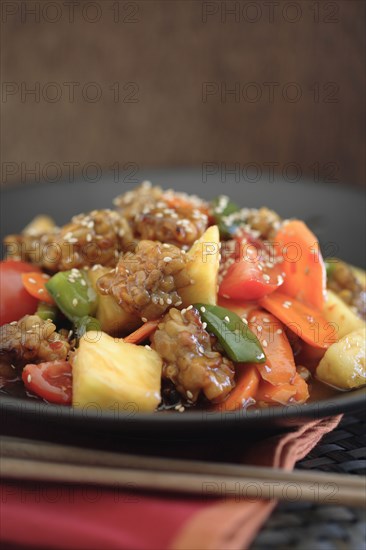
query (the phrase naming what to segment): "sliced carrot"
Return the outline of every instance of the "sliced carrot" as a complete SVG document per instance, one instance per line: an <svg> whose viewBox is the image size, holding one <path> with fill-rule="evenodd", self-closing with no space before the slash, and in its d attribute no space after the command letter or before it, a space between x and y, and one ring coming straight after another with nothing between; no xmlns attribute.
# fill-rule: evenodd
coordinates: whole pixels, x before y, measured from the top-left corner
<svg viewBox="0 0 366 550"><path fill-rule="evenodd" d="M263 379L269 382L273 385L277 385L285 383L292 383L297 373L293 352L287 337L285 333L284 326L278 319L266 311L260 310L252 310L248 317L249 328L254 332L261 344L266 357L266 362L255 364L258 371Z"/></svg>
<svg viewBox="0 0 366 550"><path fill-rule="evenodd" d="M278 404L287 405L291 399L293 399L297 392L296 386L289 383L286 383L275 386L264 380L262 380L259 385L256 396L257 401L266 403L271 404Z"/></svg>
<svg viewBox="0 0 366 550"><path fill-rule="evenodd" d="M279 290L260 299L259 304L265 309L271 313L281 321L307 343L315 347L326 349L337 340L334 336L334 328L333 324L328 322L318 310L304 304L293 298L290 298Z"/></svg>
<svg viewBox="0 0 366 550"><path fill-rule="evenodd" d="M296 385L296 390L295 399L298 403L302 403L306 402L309 397L309 387L306 381L297 373L294 382L295 387Z"/></svg>
<svg viewBox="0 0 366 550"><path fill-rule="evenodd" d="M160 319L147 321L140 327L136 330L124 338L124 342L129 343L137 344L145 340L151 336L151 335L156 329L161 321L161 317Z"/></svg>
<svg viewBox="0 0 366 550"><path fill-rule="evenodd" d="M232 411L245 408L249 405L255 403L257 389L259 385L260 377L256 368L253 364L236 364L237 374L237 379L235 388L230 393L226 401L215 405L213 410L220 411Z"/></svg>
<svg viewBox="0 0 366 550"><path fill-rule="evenodd" d="M37 272L28 272L21 274L22 282L24 287L30 295L38 299L51 305L55 305L55 302L45 286L45 284L50 278L48 274Z"/></svg>
<svg viewBox="0 0 366 550"><path fill-rule="evenodd" d="M291 220L280 228L274 239L277 252L283 260L280 266L285 275L285 279L281 288L282 292L322 311L325 301L326 279L326 271L324 262L319 247L316 236L312 233L305 223L299 220Z"/></svg>
<svg viewBox="0 0 366 550"><path fill-rule="evenodd" d="M257 401L264 402L264 403L273 404L273 403L286 405L295 402L299 404L306 402L309 397L309 390L308 385L304 379L297 373L296 374L293 383L286 383L275 386L264 380L260 382L256 397Z"/></svg>

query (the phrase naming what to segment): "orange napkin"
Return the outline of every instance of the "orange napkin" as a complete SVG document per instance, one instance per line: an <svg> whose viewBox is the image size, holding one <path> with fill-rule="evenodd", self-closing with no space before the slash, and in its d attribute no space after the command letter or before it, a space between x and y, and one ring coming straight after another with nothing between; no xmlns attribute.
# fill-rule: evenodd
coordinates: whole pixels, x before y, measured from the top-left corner
<svg viewBox="0 0 366 550"><path fill-rule="evenodd" d="M196 513L184 526L171 545L171 550L215 550L219 548L223 550L238 550L247 548L276 505L276 501L242 501L226 500L208 507ZM307 423L295 431L268 439L254 445L244 456L244 462L249 464L278 467L288 470L293 469L295 463L305 457L316 445L325 434L336 428L343 416L333 417Z"/></svg>
<svg viewBox="0 0 366 550"><path fill-rule="evenodd" d="M30 483L2 480L0 487L0 546L44 549L73 550L180 550L237 550L247 548L275 506L275 501L216 499L174 494L159 494L135 492L132 478L130 490L55 483ZM265 465L290 469L312 449L325 434L338 426L341 416L309 422L296 430L254 444L243 456L243 462L258 465Z"/></svg>

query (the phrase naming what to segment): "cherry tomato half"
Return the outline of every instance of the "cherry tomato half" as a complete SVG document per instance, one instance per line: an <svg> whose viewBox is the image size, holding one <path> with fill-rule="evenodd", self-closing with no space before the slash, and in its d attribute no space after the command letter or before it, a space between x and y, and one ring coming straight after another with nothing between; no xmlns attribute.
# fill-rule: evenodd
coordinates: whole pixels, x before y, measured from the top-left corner
<svg viewBox="0 0 366 550"><path fill-rule="evenodd" d="M27 389L49 402L57 404L71 404L72 400L72 367L67 361L61 360L56 360L37 364L27 364L23 370L22 375L23 381Z"/></svg>
<svg viewBox="0 0 366 550"><path fill-rule="evenodd" d="M0 261L0 325L18 320L26 314L33 314L37 308L38 300L30 295L24 287L21 275L26 272L40 271L32 264L20 261L8 260Z"/></svg>

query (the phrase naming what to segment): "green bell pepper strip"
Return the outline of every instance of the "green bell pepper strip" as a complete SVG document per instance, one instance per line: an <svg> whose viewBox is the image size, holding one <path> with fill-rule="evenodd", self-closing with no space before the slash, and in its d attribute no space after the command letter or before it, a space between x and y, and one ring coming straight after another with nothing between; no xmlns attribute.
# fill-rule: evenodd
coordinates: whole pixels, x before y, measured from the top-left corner
<svg viewBox="0 0 366 550"><path fill-rule="evenodd" d="M232 361L237 362L244 363L248 362L253 363L263 363L266 359L264 352L259 341L255 335L236 313L232 312L227 309L219 306L197 303L193 305L198 311L201 317L201 321L207 323L207 330L216 336L227 355Z"/></svg>
<svg viewBox="0 0 366 550"><path fill-rule="evenodd" d="M79 319L86 316L92 316L96 310L97 304L97 296L94 290L91 286L84 272L80 270L75 269L68 271L58 272L47 282L45 286L54 299L58 307L68 319L75 323Z"/></svg>
<svg viewBox="0 0 366 550"><path fill-rule="evenodd" d="M77 338L81 338L86 332L91 331L101 332L101 325L99 321L95 318L90 316L85 316L80 318L75 321L75 330Z"/></svg>
<svg viewBox="0 0 366 550"><path fill-rule="evenodd" d="M235 219L229 221L228 217L232 214L240 212L240 208L226 196L222 195L214 199L211 203L212 212L215 222L218 226L220 233L221 238L229 238L234 235L237 229L243 222Z"/></svg>
<svg viewBox="0 0 366 550"><path fill-rule="evenodd" d="M37 316L44 320L48 320L55 321L57 317L58 313L58 311L57 307L44 302L39 302L38 307L36 313Z"/></svg>

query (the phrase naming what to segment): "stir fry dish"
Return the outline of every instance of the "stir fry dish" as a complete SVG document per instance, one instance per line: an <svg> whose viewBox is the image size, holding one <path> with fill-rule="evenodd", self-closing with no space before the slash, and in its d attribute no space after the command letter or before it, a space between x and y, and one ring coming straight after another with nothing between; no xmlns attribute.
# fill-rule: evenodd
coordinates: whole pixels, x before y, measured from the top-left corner
<svg viewBox="0 0 366 550"><path fill-rule="evenodd" d="M105 411L132 404L141 412L166 411L181 412L199 408L222 412L244 409L303 404L312 399L319 384L336 391L355 389L365 384L365 327L366 281L365 272L335 258L323 260L316 237L302 220L284 220L267 208L241 208L224 195L209 201L144 183L116 198L113 207L75 216L60 228L47 215L37 216L20 234L7 236L4 241L5 258L0 264L0 395L14 395L82 408L92 404Z"/></svg>

